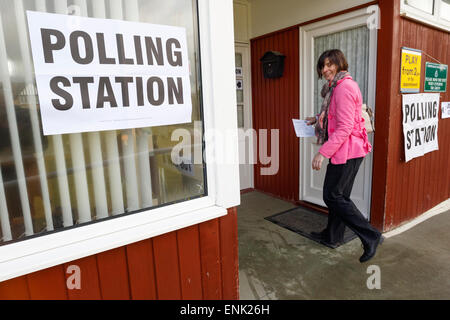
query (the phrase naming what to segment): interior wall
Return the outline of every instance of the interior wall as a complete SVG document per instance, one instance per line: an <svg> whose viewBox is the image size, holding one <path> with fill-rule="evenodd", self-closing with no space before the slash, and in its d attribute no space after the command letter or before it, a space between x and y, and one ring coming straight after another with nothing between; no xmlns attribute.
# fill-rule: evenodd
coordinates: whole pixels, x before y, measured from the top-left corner
<svg viewBox="0 0 450 320"><path fill-rule="evenodd" d="M265 0L251 0L251 29L250 39L258 36L285 28L320 17L337 12L360 5L372 2L372 0L322 0L318 1L304 0L285 0L281 1Z"/></svg>

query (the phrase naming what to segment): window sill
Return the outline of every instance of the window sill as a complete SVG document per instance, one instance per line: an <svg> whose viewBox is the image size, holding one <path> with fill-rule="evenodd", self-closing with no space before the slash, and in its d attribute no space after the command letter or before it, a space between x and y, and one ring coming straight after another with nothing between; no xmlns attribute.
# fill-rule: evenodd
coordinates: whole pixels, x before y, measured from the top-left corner
<svg viewBox="0 0 450 320"><path fill-rule="evenodd" d="M7 245L0 247L0 282L30 273L75 260L153 237L223 216L227 214L227 209L213 204L210 198L207 197L165 207L159 208L84 226L69 230L54 233L43 237L39 237Z"/></svg>

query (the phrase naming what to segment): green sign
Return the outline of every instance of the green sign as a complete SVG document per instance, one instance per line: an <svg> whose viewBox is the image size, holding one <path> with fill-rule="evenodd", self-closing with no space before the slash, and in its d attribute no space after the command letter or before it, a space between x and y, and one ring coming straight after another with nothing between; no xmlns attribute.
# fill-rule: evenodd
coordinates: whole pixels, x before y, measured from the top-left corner
<svg viewBox="0 0 450 320"><path fill-rule="evenodd" d="M424 92L446 92L447 77L448 71L448 66L443 64L438 64L434 63L426 62L425 75L425 79Z"/></svg>

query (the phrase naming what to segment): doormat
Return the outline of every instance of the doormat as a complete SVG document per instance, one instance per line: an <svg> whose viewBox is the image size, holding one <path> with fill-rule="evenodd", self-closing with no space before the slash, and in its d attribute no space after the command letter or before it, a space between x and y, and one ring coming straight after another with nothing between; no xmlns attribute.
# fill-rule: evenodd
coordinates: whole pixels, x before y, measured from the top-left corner
<svg viewBox="0 0 450 320"><path fill-rule="evenodd" d="M312 236L310 232L319 232L326 228L327 224L327 215L316 211L309 210L303 207L298 207L267 217L265 219L287 229L314 241L321 244L334 249L352 240L358 236L346 226L344 234L344 240L342 244L338 245L330 245L320 242L320 240Z"/></svg>

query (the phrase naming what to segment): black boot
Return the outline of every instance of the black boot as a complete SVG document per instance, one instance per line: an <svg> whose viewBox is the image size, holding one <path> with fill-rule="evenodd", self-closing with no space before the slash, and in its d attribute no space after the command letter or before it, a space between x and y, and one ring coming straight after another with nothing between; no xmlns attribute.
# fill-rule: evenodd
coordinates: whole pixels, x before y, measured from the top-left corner
<svg viewBox="0 0 450 320"><path fill-rule="evenodd" d="M375 256L378 245L381 245L384 240L384 237L380 234L378 238L370 244L362 246L364 247L364 252L362 256L361 256L359 260L361 263L365 262L369 260L373 257Z"/></svg>

